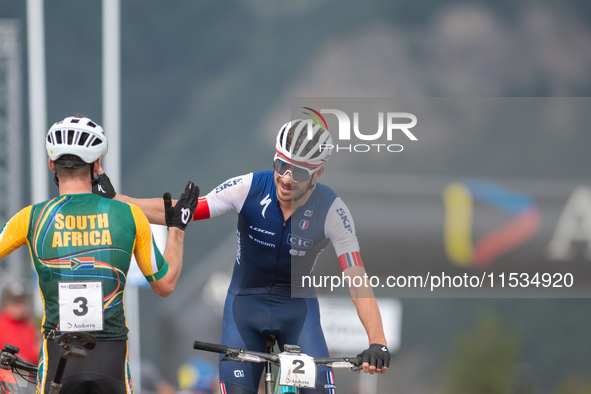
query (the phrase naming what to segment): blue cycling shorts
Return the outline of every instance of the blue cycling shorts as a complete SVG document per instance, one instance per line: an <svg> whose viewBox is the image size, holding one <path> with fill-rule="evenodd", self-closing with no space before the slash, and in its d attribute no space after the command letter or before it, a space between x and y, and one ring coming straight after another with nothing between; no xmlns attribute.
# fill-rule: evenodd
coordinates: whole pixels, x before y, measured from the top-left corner
<svg viewBox="0 0 591 394"><path fill-rule="evenodd" d="M313 357L330 357L321 327L318 301L314 298L294 298L265 294L239 295L229 293L224 307L223 328L221 343L230 347L262 352L266 352L267 338L272 334L277 340L280 350L283 350L284 344L294 344L299 346L304 353ZM263 363L220 361L220 384L222 394L257 394L264 367ZM317 380L316 389L302 389L301 394L336 394L333 374L329 367L319 366L317 372Z"/></svg>

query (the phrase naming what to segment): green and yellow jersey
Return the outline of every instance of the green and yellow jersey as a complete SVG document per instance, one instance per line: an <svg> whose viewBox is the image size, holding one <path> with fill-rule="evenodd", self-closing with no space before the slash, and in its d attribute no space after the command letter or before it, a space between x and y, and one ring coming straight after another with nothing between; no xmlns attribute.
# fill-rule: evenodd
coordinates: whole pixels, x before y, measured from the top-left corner
<svg viewBox="0 0 591 394"><path fill-rule="evenodd" d="M168 267L153 239L147 218L137 206L104 198L93 194L64 195L26 208L15 215L0 231L0 259L24 244L28 244L34 266L39 278L39 286L44 306L44 315L42 323L42 332L46 338L58 335L63 331L90 331L100 340L126 340L128 331L124 315L123 295L132 255L134 255L141 271L149 282L157 281L167 273Z"/></svg>

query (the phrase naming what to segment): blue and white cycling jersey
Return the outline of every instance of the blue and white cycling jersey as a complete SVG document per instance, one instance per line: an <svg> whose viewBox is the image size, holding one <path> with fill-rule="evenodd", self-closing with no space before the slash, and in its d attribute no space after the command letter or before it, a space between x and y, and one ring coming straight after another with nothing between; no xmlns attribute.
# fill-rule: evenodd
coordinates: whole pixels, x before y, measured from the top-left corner
<svg viewBox="0 0 591 394"><path fill-rule="evenodd" d="M273 171L263 171L236 177L224 182L200 200L193 219L198 220L217 216L234 209L239 213L237 233L238 250L229 292L233 294L273 294L287 296L291 296L292 276L295 284L300 275L310 275L314 268L315 262L330 240L334 247L343 270L351 266L362 265L359 255L359 246L352 217L346 205L328 186L318 183L305 204L292 213L291 217L285 221L277 197Z"/></svg>

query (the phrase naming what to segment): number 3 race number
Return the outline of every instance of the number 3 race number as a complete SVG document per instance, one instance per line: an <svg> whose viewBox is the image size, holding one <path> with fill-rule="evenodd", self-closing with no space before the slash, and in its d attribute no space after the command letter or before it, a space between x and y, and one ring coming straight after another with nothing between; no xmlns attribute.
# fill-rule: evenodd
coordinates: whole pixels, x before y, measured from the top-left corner
<svg viewBox="0 0 591 394"><path fill-rule="evenodd" d="M89 281L85 282L58 282L59 311L59 317L60 331L65 332L90 331L102 331L104 318L103 313L103 293L102 282L98 281Z"/></svg>

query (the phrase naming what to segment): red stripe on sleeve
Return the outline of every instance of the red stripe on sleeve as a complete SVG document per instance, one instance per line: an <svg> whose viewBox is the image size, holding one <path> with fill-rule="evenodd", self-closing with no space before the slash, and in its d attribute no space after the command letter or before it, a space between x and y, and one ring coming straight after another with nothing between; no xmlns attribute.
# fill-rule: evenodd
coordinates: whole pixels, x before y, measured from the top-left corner
<svg viewBox="0 0 591 394"><path fill-rule="evenodd" d="M339 263L342 271L343 271L348 268L347 260L346 255L347 254L343 254L339 256L338 257Z"/></svg>
<svg viewBox="0 0 591 394"><path fill-rule="evenodd" d="M194 221L198 220L209 219L210 217L210 212L208 203L206 197L200 197L198 200L198 204L196 209L194 213L193 219Z"/></svg>
<svg viewBox="0 0 591 394"><path fill-rule="evenodd" d="M361 258L360 256L360 252L353 252L352 254L354 258L355 262L355 266L359 266L363 267L363 263Z"/></svg>

